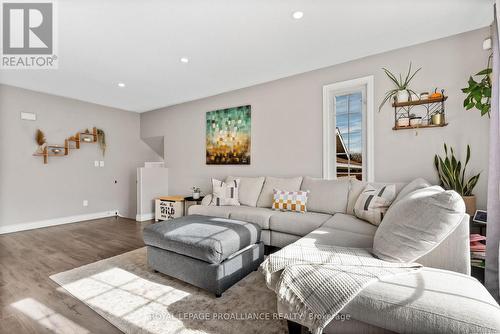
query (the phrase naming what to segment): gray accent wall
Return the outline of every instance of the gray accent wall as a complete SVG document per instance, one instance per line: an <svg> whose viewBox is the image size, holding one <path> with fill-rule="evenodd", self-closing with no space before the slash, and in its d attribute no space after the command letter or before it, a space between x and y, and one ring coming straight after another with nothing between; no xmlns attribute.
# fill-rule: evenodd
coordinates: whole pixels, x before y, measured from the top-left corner
<svg viewBox="0 0 500 334"><path fill-rule="evenodd" d="M445 88L449 98L446 104L449 126L437 129L422 129L418 131L393 131L393 109L388 105L375 114L375 180L400 182L422 177L438 182L433 165L434 153L442 153L443 142L454 147L464 158L466 145L470 143L472 150L471 171L483 173L475 191L479 208L486 208L486 197L489 119L474 111L465 111L462 105L464 96L460 89L466 85L469 75L477 72L486 66L488 51L482 51L482 40L490 35L488 28L478 30L397 50L298 75L226 93L141 114L141 137L165 136L165 161L169 171L169 189L171 194L188 194L191 186L198 185L206 192L210 192L210 177L222 178L228 175L254 176L259 175L291 176L298 175L322 176L322 85L370 75L374 75L376 108L391 85L380 68L385 67L397 72L406 70L410 61L423 68L413 83L412 88L419 92L429 91L435 87ZM252 164L248 166L209 166L205 164L205 113L212 110L248 104L252 105Z"/></svg>
<svg viewBox="0 0 500 334"><path fill-rule="evenodd" d="M159 161L159 157L140 139L140 118L138 114L79 101L31 91L0 84L0 227L49 219L102 212L117 209L123 216L135 218L136 210L136 168L143 165L143 161ZM38 149L33 137L37 128L44 130L49 144L64 144L64 139L80 131L94 126L104 129L109 144L104 158L97 144L82 144L81 150L72 150L68 157L50 157L47 165L43 165L43 158L31 156ZM20 119L20 111L37 113L37 121L25 121ZM94 168L94 160L105 161L104 167ZM89 200L89 205L84 208L82 200Z"/></svg>

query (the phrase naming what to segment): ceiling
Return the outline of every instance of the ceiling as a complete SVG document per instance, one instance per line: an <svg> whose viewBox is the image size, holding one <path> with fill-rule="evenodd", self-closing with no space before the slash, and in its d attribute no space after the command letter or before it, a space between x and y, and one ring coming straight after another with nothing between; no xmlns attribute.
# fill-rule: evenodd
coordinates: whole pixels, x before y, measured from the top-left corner
<svg viewBox="0 0 500 334"><path fill-rule="evenodd" d="M121 0L59 0L57 4L59 69L55 70L0 70L0 83L6 84L137 112L142 112L257 84L370 55L476 29L489 25L493 18L493 0L285 0L153 0L143 1ZM293 11L301 11L305 14L299 21L292 18ZM188 57L189 63L180 62L181 57ZM119 82L125 83L125 88L118 87Z"/></svg>

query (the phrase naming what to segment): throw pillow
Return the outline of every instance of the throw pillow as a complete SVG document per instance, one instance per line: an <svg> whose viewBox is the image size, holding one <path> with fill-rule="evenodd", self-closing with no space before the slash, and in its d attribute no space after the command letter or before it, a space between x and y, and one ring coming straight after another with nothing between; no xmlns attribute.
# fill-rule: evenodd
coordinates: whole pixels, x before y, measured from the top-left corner
<svg viewBox="0 0 500 334"><path fill-rule="evenodd" d="M205 196L204 197L201 202L201 205L207 206L211 204L213 197L213 195L212 194L208 194Z"/></svg>
<svg viewBox="0 0 500 334"><path fill-rule="evenodd" d="M405 197L409 194L416 190L425 188L431 186L431 184L424 179L422 178L417 178L402 188L393 203L394 204Z"/></svg>
<svg viewBox="0 0 500 334"><path fill-rule="evenodd" d="M256 207L258 199L262 189L265 179L264 177L240 177L228 176L224 182L229 183L236 179L240 179L239 190L239 201L241 205Z"/></svg>
<svg viewBox="0 0 500 334"><path fill-rule="evenodd" d="M233 180L232 182L226 183L220 180L212 179L212 185L213 189L212 200L211 205L216 206L239 206L240 204L238 198L238 191L240 180L238 179Z"/></svg>
<svg viewBox="0 0 500 334"><path fill-rule="evenodd" d="M264 207L271 208L273 205L273 189L286 189L289 191L299 191L301 186L302 181L303 177L286 178L266 177L263 187L257 202L257 207Z"/></svg>
<svg viewBox="0 0 500 334"><path fill-rule="evenodd" d="M378 228L374 236L373 253L381 259L396 262L412 262L430 252L458 227L465 214L465 205L460 195L454 191L446 191L438 186L433 186L414 191L396 203L388 210L384 219Z"/></svg>
<svg viewBox="0 0 500 334"><path fill-rule="evenodd" d="M307 211L306 207L308 196L308 191L285 191L273 189L273 203L272 208L273 210L286 211L299 212L303 213Z"/></svg>
<svg viewBox="0 0 500 334"><path fill-rule="evenodd" d="M354 206L354 215L357 217L377 226L380 224L385 214L395 197L396 189L395 185L382 185L378 187L368 184L360 194Z"/></svg>

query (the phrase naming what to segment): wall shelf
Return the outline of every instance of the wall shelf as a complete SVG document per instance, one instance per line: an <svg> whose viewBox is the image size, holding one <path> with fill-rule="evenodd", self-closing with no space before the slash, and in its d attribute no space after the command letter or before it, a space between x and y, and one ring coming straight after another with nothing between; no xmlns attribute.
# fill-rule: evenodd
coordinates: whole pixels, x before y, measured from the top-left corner
<svg viewBox="0 0 500 334"><path fill-rule="evenodd" d="M406 127L395 126L391 129L396 130L409 130L416 129L429 128L444 127L448 125L448 123L443 123L445 124L439 124L435 125L433 124L414 126L404 126Z"/></svg>
<svg viewBox="0 0 500 334"><path fill-rule="evenodd" d="M80 149L80 143L87 143L89 144L96 143L98 138L97 129L96 127L93 127L92 132L78 132L75 136L65 139L64 145L56 145L48 144L44 146L42 152L35 152L32 156L40 156L44 158L44 164L48 164L48 157L63 157L69 155L70 150ZM60 149L61 151L60 153L56 153L52 152L52 149ZM74 147L71 146L71 143L75 143ZM83 138L90 138L88 141Z"/></svg>
<svg viewBox="0 0 500 334"><path fill-rule="evenodd" d="M445 101L449 98L444 95L444 90L441 90L441 96L437 98L433 98L420 100L401 102L394 101L392 105L394 109L394 123L393 130L407 130L409 129L416 130L424 128L441 128L447 126L445 110ZM413 116L421 120L421 124L415 125L402 126L398 125L398 120L403 119L409 119ZM440 123L436 124L433 123L433 115L441 115L441 119Z"/></svg>

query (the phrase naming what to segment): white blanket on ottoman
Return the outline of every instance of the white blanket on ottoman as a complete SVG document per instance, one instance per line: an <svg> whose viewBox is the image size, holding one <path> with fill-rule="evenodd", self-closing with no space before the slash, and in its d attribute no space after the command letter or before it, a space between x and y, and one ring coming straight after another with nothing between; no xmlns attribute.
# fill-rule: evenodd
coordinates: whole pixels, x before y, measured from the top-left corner
<svg viewBox="0 0 500 334"><path fill-rule="evenodd" d="M271 282L272 274L282 270L280 278L274 288L279 300L297 313L295 316L299 318L301 323L309 327L313 334L321 334L326 325L364 288L375 281L386 277L418 270L422 266L415 263L399 263L389 262L377 259L367 249L341 247L325 245L306 245L292 244L270 255L261 265L260 269L264 273L268 287L273 289Z"/></svg>

